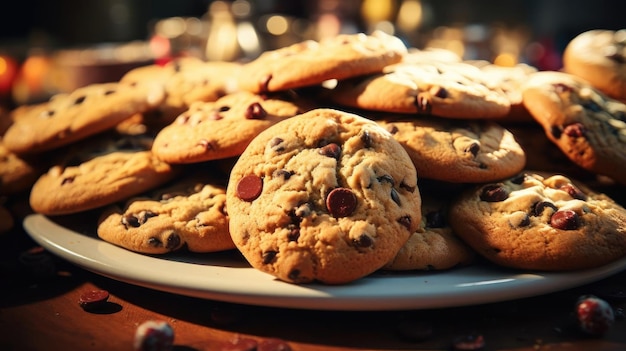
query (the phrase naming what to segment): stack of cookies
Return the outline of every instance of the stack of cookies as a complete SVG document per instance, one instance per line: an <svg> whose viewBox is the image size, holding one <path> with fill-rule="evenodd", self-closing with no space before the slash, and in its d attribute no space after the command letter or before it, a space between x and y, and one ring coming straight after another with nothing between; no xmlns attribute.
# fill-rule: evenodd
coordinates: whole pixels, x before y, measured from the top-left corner
<svg viewBox="0 0 626 351"><path fill-rule="evenodd" d="M23 106L3 115L6 123L0 148L0 195L15 197L26 194L32 211L50 216L65 216L89 211L97 213L96 234L103 240L138 253L159 254L183 250L207 254L230 250L237 252L253 267L290 283L347 284L378 271L440 271L481 262L521 270L573 270L597 267L626 257L626 210L598 187L621 192L626 181L626 99L580 75L574 67L587 63L574 59L592 49L574 41L564 72L544 72L527 65L501 67L486 61L465 61L448 51L408 49L399 38L379 32L347 34L320 41L310 40L267 52L247 63L207 62L191 58L133 69L117 82L90 85L35 106ZM613 66L615 79L623 79L623 67Z"/></svg>

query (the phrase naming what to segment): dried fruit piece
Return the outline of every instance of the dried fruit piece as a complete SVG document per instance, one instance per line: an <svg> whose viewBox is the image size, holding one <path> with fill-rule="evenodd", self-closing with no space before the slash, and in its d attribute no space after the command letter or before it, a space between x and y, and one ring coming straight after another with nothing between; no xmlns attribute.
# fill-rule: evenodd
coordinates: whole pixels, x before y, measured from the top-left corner
<svg viewBox="0 0 626 351"><path fill-rule="evenodd" d="M83 309L88 310L96 310L105 306L108 301L109 295L108 291L104 290L93 290L82 293L79 298L79 304Z"/></svg>
<svg viewBox="0 0 626 351"><path fill-rule="evenodd" d="M139 325L136 331L134 341L134 349L140 351L168 351L173 349L174 331L170 324L164 321L149 320Z"/></svg>
<svg viewBox="0 0 626 351"><path fill-rule="evenodd" d="M579 298L576 305L576 314L579 326L582 331L590 335L596 336L600 336L606 333L612 326L615 320L614 312L612 307L609 303L602 299L592 295L587 295Z"/></svg>

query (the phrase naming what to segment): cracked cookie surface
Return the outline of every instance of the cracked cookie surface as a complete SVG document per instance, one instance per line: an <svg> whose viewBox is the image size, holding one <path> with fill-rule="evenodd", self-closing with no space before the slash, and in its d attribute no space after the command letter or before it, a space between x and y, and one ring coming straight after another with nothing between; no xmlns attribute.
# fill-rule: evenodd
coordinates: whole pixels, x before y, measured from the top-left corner
<svg viewBox="0 0 626 351"><path fill-rule="evenodd" d="M70 93L53 96L50 100L26 112L24 116L17 118L4 134L3 141L7 149L18 154L37 153L58 148L84 139L88 137L114 128L117 124L138 113L142 113L153 109L162 102L164 95L162 88L157 87L119 83L102 83L89 85L75 90Z"/></svg>
<svg viewBox="0 0 626 351"><path fill-rule="evenodd" d="M589 171L609 177L622 184L626 184L626 173L623 168L626 163L626 104L605 95L585 81L568 73L543 71L531 74L523 89L524 103L535 120L542 126L547 137L560 148L563 153L576 164Z"/></svg>
<svg viewBox="0 0 626 351"><path fill-rule="evenodd" d="M37 179L31 189L29 200L32 209L36 212L48 215L57 215L81 212L123 200L128 197L139 194L169 181L177 174L177 169L155 157L150 150L152 138L144 135L125 135L103 134L98 137L70 146L66 151L72 151L59 157L50 168Z"/></svg>
<svg viewBox="0 0 626 351"><path fill-rule="evenodd" d="M433 115L452 118L496 118L506 116L510 110L510 101L505 92L492 86L483 79L483 75L479 68L463 62L403 62L386 66L382 72L341 81L329 96L336 103L346 106L378 111L423 115Z"/></svg>
<svg viewBox="0 0 626 351"><path fill-rule="evenodd" d="M179 116L169 125L160 130L155 139L152 150L156 156L167 162L174 163L194 163L211 160L227 158L240 155L253 138L263 130L280 121L292 117L301 112L300 107L291 101L277 97L263 96L247 92L238 92L225 96L214 102L197 102Z"/></svg>
<svg viewBox="0 0 626 351"><path fill-rule="evenodd" d="M308 283L316 281L331 284L347 283L374 272L390 261L411 234L418 228L421 218L421 201L415 168L401 145L376 123L361 116L330 109L316 109L281 122L260 133L250 144L233 167L227 189L227 204L232 240L253 267L291 283Z"/></svg>
<svg viewBox="0 0 626 351"><path fill-rule="evenodd" d="M420 177L458 183L472 183L492 181L515 175L524 168L526 161L526 155L510 131L498 124L485 121L469 121L438 118L411 118L383 117L375 121L390 132L403 146L413 161Z"/></svg>
<svg viewBox="0 0 626 351"><path fill-rule="evenodd" d="M552 271L583 269L597 267L624 257L626 253L626 210L606 195L595 192L578 182L559 174L526 172L500 182L479 185L467 190L452 203L449 214L450 224L457 234L480 254L498 265L521 269Z"/></svg>
<svg viewBox="0 0 626 351"><path fill-rule="evenodd" d="M192 252L216 252L235 248L228 230L228 217L225 210L226 200L225 186L219 184L207 174L196 173L179 180L166 187L155 190L144 196L129 199L122 208L118 206L107 207L100 217L97 230L98 236L103 240L136 252L151 254L162 254L185 248Z"/></svg>
<svg viewBox="0 0 626 351"><path fill-rule="evenodd" d="M376 31L368 35L363 33L351 34L344 34L319 41L308 40L270 51L266 51L256 59L243 65L238 75L238 89L257 93L272 92L315 85L331 79L341 79L381 71L384 66L401 61L407 49L400 39L380 31Z"/></svg>

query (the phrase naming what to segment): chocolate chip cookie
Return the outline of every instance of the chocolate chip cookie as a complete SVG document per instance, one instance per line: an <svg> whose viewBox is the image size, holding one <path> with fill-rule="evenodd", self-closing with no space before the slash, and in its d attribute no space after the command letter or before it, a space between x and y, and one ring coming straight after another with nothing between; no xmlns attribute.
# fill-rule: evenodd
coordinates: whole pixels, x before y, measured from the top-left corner
<svg viewBox="0 0 626 351"><path fill-rule="evenodd" d="M238 75L238 90L244 90L258 93L271 92L304 87L320 84L331 79L342 79L380 71L387 65L401 61L407 49L403 42L398 38L380 31L376 31L368 35L363 33L351 34L344 34L319 41L308 40L277 49L265 52L253 61L244 64Z"/></svg>
<svg viewBox="0 0 626 351"><path fill-rule="evenodd" d="M329 96L335 103L345 106L377 111L424 115L432 115L451 118L494 118L507 116L510 109L510 101L502 90L491 86L484 81L479 68L463 62L402 62L385 67L382 72L339 81Z"/></svg>
<svg viewBox="0 0 626 351"><path fill-rule="evenodd" d="M75 150L61 156L48 171L42 174L32 186L29 201L33 211L48 215L59 215L80 212L111 204L142 193L167 182L177 174L177 169L157 158L150 150L152 140L149 136L139 135L122 135L115 137L111 134L103 134L98 138L91 138L81 143L72 145L67 150Z"/></svg>
<svg viewBox="0 0 626 351"><path fill-rule="evenodd" d="M123 208L113 205L104 209L98 223L97 234L103 240L136 252L150 254L161 254L183 249L193 252L216 252L235 248L228 230L228 218L225 207L226 201L225 186L216 181L207 171L193 173L184 178L174 181L169 186L152 191L145 196L132 198L127 201Z"/></svg>
<svg viewBox="0 0 626 351"><path fill-rule="evenodd" d="M8 150L18 154L35 153L55 149L75 142L104 131L114 128L117 124L135 114L147 111L159 105L164 97L163 89L145 86L116 83L108 83L94 84L80 88L68 94L60 94L53 97L44 105L29 110L25 116L16 119L6 132L3 141Z"/></svg>
<svg viewBox="0 0 626 351"><path fill-rule="evenodd" d="M537 122L542 126L547 137L558 146L569 159L586 170L612 178L619 183L626 184L626 173L623 168L626 163L626 104L605 95L585 81L571 74L556 72L542 71L531 75L523 88L524 104Z"/></svg>
<svg viewBox="0 0 626 351"><path fill-rule="evenodd" d="M542 174L527 172L503 181L479 185L461 194L451 205L449 218L451 226L460 237L481 255L498 265L527 270L556 271L584 269L600 266L624 257L626 253L626 210L606 195L593 191L579 182L558 174Z"/></svg>
<svg viewBox="0 0 626 351"><path fill-rule="evenodd" d="M298 283L322 282L328 284L340 284L356 280L379 269L391 260L413 232L419 227L421 216L421 201L416 170L404 149L389 133L372 121L357 115L330 109L316 109L278 123L262 132L251 142L232 169L227 189L227 205L230 222L229 228L235 244L252 266L287 282Z"/></svg>
<svg viewBox="0 0 626 351"><path fill-rule="evenodd" d="M171 163L194 163L211 160L227 158L240 155L253 138L263 130L280 121L294 116L302 111L298 105L286 99L282 99L277 96L263 96L244 91L227 95L214 102L197 102L179 116L169 125L165 127L157 134L152 149L153 153L162 160Z"/></svg>
<svg viewBox="0 0 626 351"><path fill-rule="evenodd" d="M570 41L563 52L563 71L583 78L596 88L611 97L626 102L626 29L618 30L593 29L579 34Z"/></svg>
<svg viewBox="0 0 626 351"><path fill-rule="evenodd" d="M469 183L486 182L506 178L518 173L524 168L526 161L526 155L511 132L499 124L487 121L470 120L459 120L444 118L404 118L396 116L383 117L375 120L380 125L390 132L396 140L401 143L414 163L420 177L458 183Z"/></svg>
<svg viewBox="0 0 626 351"><path fill-rule="evenodd" d="M422 217L419 229L413 233L405 244L399 251L392 261L385 265L384 269L391 271L405 271L412 270L435 271L445 270L468 265L474 262L476 253L455 234L449 224L448 217L448 208L451 197L443 194L431 188L427 191L421 191L422 209Z"/></svg>

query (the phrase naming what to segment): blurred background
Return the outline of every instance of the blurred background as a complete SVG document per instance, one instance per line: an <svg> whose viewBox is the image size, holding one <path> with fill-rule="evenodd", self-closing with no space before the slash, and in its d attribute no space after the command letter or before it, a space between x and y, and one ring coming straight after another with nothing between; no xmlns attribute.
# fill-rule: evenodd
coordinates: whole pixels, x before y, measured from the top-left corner
<svg viewBox="0 0 626 351"><path fill-rule="evenodd" d="M181 56L195 56L206 60L245 61L253 59L263 51L278 48L307 39L317 40L343 33L369 32L379 29L402 38L408 46L422 49L428 47L446 48L469 60L486 60L506 66L524 62L543 70L560 69L562 49L575 35L590 29L626 29L623 17L626 2L603 0L590 1L580 0L518 0L498 1L476 0L241 0L92 0L32 0L4 3L0 13L0 106L7 107L44 101L55 93L67 92L90 83L116 81L128 70L138 66L154 63L161 64Z"/></svg>

